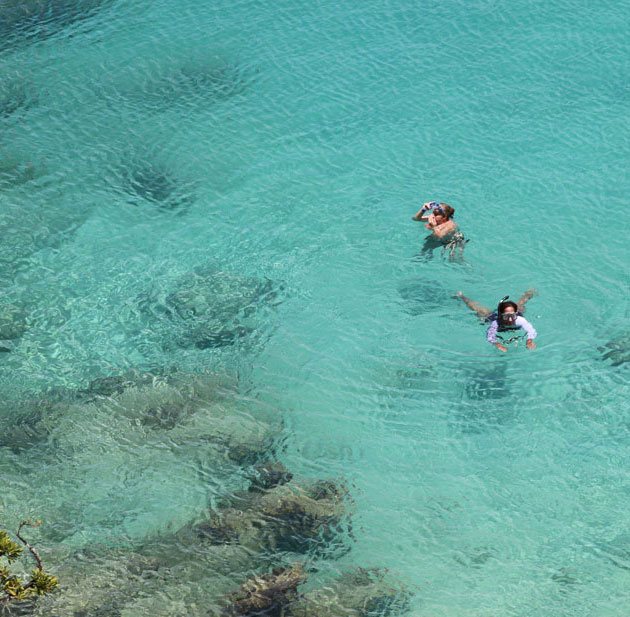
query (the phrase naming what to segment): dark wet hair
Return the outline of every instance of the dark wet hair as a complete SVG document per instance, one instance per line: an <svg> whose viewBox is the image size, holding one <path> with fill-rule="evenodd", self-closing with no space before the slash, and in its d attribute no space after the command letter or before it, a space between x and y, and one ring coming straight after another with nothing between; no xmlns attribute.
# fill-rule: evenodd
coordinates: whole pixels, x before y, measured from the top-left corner
<svg viewBox="0 0 630 617"><path fill-rule="evenodd" d="M440 202L439 207L442 211L446 219L449 220L452 218L455 212L454 208L447 204L442 202Z"/></svg>
<svg viewBox="0 0 630 617"><path fill-rule="evenodd" d="M515 302L508 300L509 296L505 296L498 304L497 309L497 313L499 317L500 317L507 307L512 307L515 313L518 312L518 306Z"/></svg>

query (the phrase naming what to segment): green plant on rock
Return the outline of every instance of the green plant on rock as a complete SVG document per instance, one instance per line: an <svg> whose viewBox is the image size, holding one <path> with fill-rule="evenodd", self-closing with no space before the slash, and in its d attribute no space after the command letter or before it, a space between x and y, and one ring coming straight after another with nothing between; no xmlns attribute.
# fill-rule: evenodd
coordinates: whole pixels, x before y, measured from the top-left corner
<svg viewBox="0 0 630 617"><path fill-rule="evenodd" d="M22 545L12 539L6 530L0 530L0 607L13 601L22 601L37 595L44 595L53 591L58 587L58 581L56 577L46 572L39 554L22 535L22 530L24 526L38 527L42 521L31 521L27 520L21 522L15 535ZM9 566L23 554L23 547L27 548L36 563L36 567L30 572L30 578L21 577L12 571Z"/></svg>

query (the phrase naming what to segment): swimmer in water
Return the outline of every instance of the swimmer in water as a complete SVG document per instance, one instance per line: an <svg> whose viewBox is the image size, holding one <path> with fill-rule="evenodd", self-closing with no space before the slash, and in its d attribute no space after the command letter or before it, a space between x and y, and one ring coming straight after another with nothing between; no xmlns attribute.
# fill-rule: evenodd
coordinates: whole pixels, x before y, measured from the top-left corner
<svg viewBox="0 0 630 617"><path fill-rule="evenodd" d="M412 218L416 221L425 222L425 228L431 231L430 235L426 237L420 255L423 259L431 259L433 250L440 247L449 254L450 260L461 259L464 247L468 241L458 229L457 223L453 219L455 211L449 204L431 201L424 204Z"/></svg>
<svg viewBox="0 0 630 617"><path fill-rule="evenodd" d="M450 235L454 234L457 229L457 224L452 219L455 211L449 204L434 202L426 202L412 218L413 220L418 221L425 222L425 228L431 231L431 237L446 241Z"/></svg>
<svg viewBox="0 0 630 617"><path fill-rule="evenodd" d="M486 334L487 341L502 352L508 352L507 348L503 343L513 342L514 336L506 341L499 333L521 330L525 332L527 340L526 345L528 349L532 350L536 348L534 340L537 336L537 332L529 321L525 319L523 315L527 301L533 297L536 293L534 289L528 289L517 303L510 301L509 296L505 296L499 303L496 311L492 311L467 297L460 291L456 295L483 321L490 324Z"/></svg>

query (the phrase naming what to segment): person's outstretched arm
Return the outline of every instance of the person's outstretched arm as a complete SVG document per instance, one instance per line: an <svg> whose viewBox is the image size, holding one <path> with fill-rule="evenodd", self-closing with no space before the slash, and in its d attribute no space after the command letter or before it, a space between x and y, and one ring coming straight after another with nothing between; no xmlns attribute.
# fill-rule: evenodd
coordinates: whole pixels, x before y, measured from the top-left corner
<svg viewBox="0 0 630 617"><path fill-rule="evenodd" d="M503 352L508 352L507 348L498 341L497 336L498 329L499 325L497 320L493 320L487 331L486 335L487 341L493 345L498 349Z"/></svg>
<svg viewBox="0 0 630 617"><path fill-rule="evenodd" d="M531 350L536 348L536 345L533 339L537 338L537 332L530 322L523 317L520 316L515 319L515 324L520 327L526 332L527 340L526 344L527 348Z"/></svg>

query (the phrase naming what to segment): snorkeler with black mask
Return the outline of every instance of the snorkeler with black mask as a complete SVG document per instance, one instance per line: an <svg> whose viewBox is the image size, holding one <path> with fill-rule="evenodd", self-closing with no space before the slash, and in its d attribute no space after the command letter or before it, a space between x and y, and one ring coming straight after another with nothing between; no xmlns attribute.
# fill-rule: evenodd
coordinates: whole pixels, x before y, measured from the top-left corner
<svg viewBox="0 0 630 617"><path fill-rule="evenodd" d="M537 332L529 321L525 319L523 315L527 301L536 294L534 289L528 289L517 303L509 300L509 296L505 296L498 304L496 311L492 311L467 297L460 291L455 295L459 298L485 322L490 324L486 334L487 341L503 352L508 352L506 345L518 341L522 338L520 331L524 331L526 339L526 347L531 350L536 348L535 340Z"/></svg>

